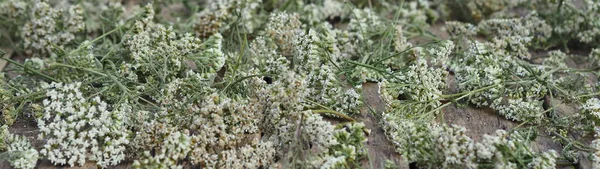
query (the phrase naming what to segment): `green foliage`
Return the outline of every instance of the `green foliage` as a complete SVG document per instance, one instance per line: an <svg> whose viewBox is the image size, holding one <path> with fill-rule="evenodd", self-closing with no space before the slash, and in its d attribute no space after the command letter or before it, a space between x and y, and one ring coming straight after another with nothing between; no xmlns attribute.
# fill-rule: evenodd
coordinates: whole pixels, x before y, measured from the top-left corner
<svg viewBox="0 0 600 169"><path fill-rule="evenodd" d="M536 152L530 146L542 129L564 145L563 155L573 161L578 160L572 155L584 151L598 165L598 139L589 144L579 141L577 137L595 133L600 119L597 82L600 52L596 45L599 2L587 0L581 8L571 1L498 1L484 0L352 1L330 0L308 1L209 0L205 2L166 0L143 5L115 0L85 1L50 0L24 1L7 0L0 2L0 47L12 48L19 61L5 58L9 64L0 75L0 137L0 151L9 155L8 161L17 168L32 168L38 159L46 159L55 164L82 165L89 160L106 169L129 158L135 168L181 168L187 162L203 168L360 168L370 161L366 142L370 131L361 121L369 112L373 114L398 153L421 167L466 168L554 168L560 159L554 151ZM444 108L454 104L464 106L489 107L503 117L522 124L512 129L483 136L483 140L474 141L465 127L443 123ZM10 134L7 128L15 122L36 122L43 147L33 148L25 137ZM362 86L366 83L378 83L385 110L377 113L365 102ZM572 106L574 112L563 112L562 103ZM577 59L587 62L574 69L572 62ZM434 30L447 30L447 38ZM585 51L572 53L569 49Z"/></svg>

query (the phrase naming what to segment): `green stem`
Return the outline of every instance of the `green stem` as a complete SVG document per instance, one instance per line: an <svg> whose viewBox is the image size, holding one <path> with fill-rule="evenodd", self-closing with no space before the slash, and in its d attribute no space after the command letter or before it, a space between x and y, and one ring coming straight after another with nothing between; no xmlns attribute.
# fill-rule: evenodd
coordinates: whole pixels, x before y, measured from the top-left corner
<svg viewBox="0 0 600 169"><path fill-rule="evenodd" d="M577 96L577 98L590 97L600 95L600 92L595 93L582 95Z"/></svg>
<svg viewBox="0 0 600 169"><path fill-rule="evenodd" d="M307 98L305 98L304 101L306 101L312 104L314 104L320 107L324 108L328 110L334 110L328 107L318 103Z"/></svg>
<svg viewBox="0 0 600 169"><path fill-rule="evenodd" d="M360 66L375 70L383 73L389 74L390 73L386 71L379 68L375 67L371 65L365 64L350 60L343 60L346 62L357 65L358 66Z"/></svg>
<svg viewBox="0 0 600 169"><path fill-rule="evenodd" d="M35 96L41 95L46 93L45 92L45 91L39 91L25 95L22 95L14 97L13 97L7 101L11 102L15 101L25 98L36 98Z"/></svg>
<svg viewBox="0 0 600 169"><path fill-rule="evenodd" d="M446 95L442 95L441 98L450 98L458 96L463 96L470 95L474 93L479 92L490 89L499 85L500 84L494 84L496 85L492 85L488 86L478 89L472 91L468 91L459 93ZM464 97L462 97L456 100L461 100L459 99Z"/></svg>
<svg viewBox="0 0 600 169"><path fill-rule="evenodd" d="M129 89L128 91L127 87L120 83L121 82L117 80L119 79L115 79L117 78L111 75L108 75L109 78L118 85L120 89L125 93L123 94L128 93L129 93Z"/></svg>
<svg viewBox="0 0 600 169"><path fill-rule="evenodd" d="M10 63L22 68L35 74L39 76L43 77L47 79L55 82L59 82L59 80L58 80L40 72L36 70L30 68L22 64L18 63L18 62L8 58L1 57L1 59L5 60Z"/></svg>
<svg viewBox="0 0 600 169"><path fill-rule="evenodd" d="M116 32L121 29L122 25L118 27L117 27L110 31L105 33L102 35L98 37L87 43L80 46L76 49L68 53L67 55L70 56L84 49L85 48L87 48L87 46L92 44L109 35L115 32Z"/></svg>
<svg viewBox="0 0 600 169"><path fill-rule="evenodd" d="M353 122L356 121L352 118L346 115L333 110L310 110L314 113L323 114L332 114L340 117L349 121Z"/></svg>
<svg viewBox="0 0 600 169"><path fill-rule="evenodd" d="M221 91L225 92L229 87L238 83L246 79L253 78L251 77L267 76L271 76L268 74L260 74L256 75L252 75L244 77L235 81L236 82L230 83Z"/></svg>
<svg viewBox="0 0 600 169"><path fill-rule="evenodd" d="M103 93L108 90L114 86L114 84L110 86L103 89L98 92L95 93L91 95L86 98L88 100L94 97L95 96L99 95L99 94Z"/></svg>
<svg viewBox="0 0 600 169"><path fill-rule="evenodd" d="M143 98L144 97L138 96L139 99L151 105L156 108L161 108L152 102L148 100Z"/></svg>
<svg viewBox="0 0 600 169"><path fill-rule="evenodd" d="M564 141L569 142L567 143L572 143L573 146L578 149L589 152L593 152L596 150L587 147L581 143L570 139L565 137L558 133L554 131L552 133L553 135L558 137Z"/></svg>
<svg viewBox="0 0 600 169"><path fill-rule="evenodd" d="M434 41L436 42L424 43L426 44L421 44L414 46L408 48L404 50L399 52L386 57L382 59L378 60L375 62L373 63L380 63L388 59L399 56L399 55L409 51L414 48L419 47L425 46L441 42L439 41Z"/></svg>
<svg viewBox="0 0 600 169"><path fill-rule="evenodd" d="M471 95L475 93L489 89L494 87L498 85L498 84L494 85L493 85L482 88L476 90L470 91L463 95L463 93L458 93L462 95L462 96L452 100L460 100ZM423 118L430 114L431 114L453 103L454 102L448 102L420 116L420 118ZM457 96L455 95L457 94L453 95L451 96Z"/></svg>
<svg viewBox="0 0 600 169"><path fill-rule="evenodd" d="M92 69L80 67L75 66L66 64L58 63L54 63L50 64L50 68L51 67L57 66L70 68L83 70L94 74L100 75L105 77L109 76L108 75L97 71Z"/></svg>

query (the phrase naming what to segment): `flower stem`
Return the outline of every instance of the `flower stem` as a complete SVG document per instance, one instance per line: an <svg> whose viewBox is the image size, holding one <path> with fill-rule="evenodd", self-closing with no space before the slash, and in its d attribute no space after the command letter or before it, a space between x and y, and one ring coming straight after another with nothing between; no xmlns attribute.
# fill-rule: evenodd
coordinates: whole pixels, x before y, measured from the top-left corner
<svg viewBox="0 0 600 169"><path fill-rule="evenodd" d="M356 120L346 115L333 110L310 110L314 113L323 114L331 114L341 117L343 119L353 122Z"/></svg>
<svg viewBox="0 0 600 169"><path fill-rule="evenodd" d="M40 72L36 70L30 68L22 64L18 63L18 62L8 58L1 57L1 59L5 60L10 63L22 68L35 74L39 76L43 77L47 79L55 82L59 82L60 81L56 79Z"/></svg>

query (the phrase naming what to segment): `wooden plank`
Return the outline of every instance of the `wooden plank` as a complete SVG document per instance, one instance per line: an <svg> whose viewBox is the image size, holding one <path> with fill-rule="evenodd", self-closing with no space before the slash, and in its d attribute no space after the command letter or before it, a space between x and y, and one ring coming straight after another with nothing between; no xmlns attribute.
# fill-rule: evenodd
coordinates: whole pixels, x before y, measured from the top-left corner
<svg viewBox="0 0 600 169"><path fill-rule="evenodd" d="M385 111L385 104L378 91L379 87L377 83L372 83L368 82L363 84L363 95L366 105L361 112L361 116L357 120L364 123L366 128L370 129L372 131L368 136L368 140L365 146L368 148L368 156L371 161L363 162L363 168L384 168L387 159L393 161L396 165L395 167L399 169L410 169L409 165L403 157L395 151L395 148L392 142L388 140L376 117L371 112L367 106L371 107L377 114Z"/></svg>

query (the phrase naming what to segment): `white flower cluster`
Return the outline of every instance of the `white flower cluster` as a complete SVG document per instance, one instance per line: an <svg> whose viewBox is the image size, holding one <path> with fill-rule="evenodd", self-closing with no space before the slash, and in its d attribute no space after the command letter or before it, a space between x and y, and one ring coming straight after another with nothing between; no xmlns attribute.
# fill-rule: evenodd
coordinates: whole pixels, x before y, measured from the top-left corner
<svg viewBox="0 0 600 169"><path fill-rule="evenodd" d="M456 21L447 21L449 22L445 22L445 26L446 30L453 38L458 37L473 36L477 34L477 27L471 24L467 23L460 22Z"/></svg>
<svg viewBox="0 0 600 169"><path fill-rule="evenodd" d="M259 15L263 1L258 0L247 0L243 1L231 0L209 0L204 3L207 4L207 8L206 8L195 15L200 19L196 21L196 32L200 33L200 36L205 37L223 30L231 29L232 27L239 26L243 28L245 32L252 32L264 22L261 21L265 18ZM221 24L223 23L235 23L239 25L236 25Z"/></svg>
<svg viewBox="0 0 600 169"><path fill-rule="evenodd" d="M441 126L424 122L418 122L399 119L392 116L384 115L384 128L389 138L395 145L397 151L410 162L417 162L419 166L427 163L430 165L442 164L444 168L453 167L460 167L460 166L473 168L474 164L474 152L473 141L465 135L465 131L464 127L458 126Z"/></svg>
<svg viewBox="0 0 600 169"><path fill-rule="evenodd" d="M7 146L6 142L9 135L10 134L8 130L8 126L7 125L3 125L1 126L0 127L0 151L6 151Z"/></svg>
<svg viewBox="0 0 600 169"><path fill-rule="evenodd" d="M315 168L327 169L350 168L357 167L356 161L367 154L364 144L367 140L364 133L369 131L365 130L364 123L352 123L345 125L338 125L334 135L335 139L338 143L330 147L329 148L329 152L333 152L322 157L322 164Z"/></svg>
<svg viewBox="0 0 600 169"><path fill-rule="evenodd" d="M293 151L310 151L311 155L306 156L303 162L312 168L334 168L337 166L355 166L357 161L366 154L364 144L367 140L364 134L366 130L363 123L354 123L346 125L339 125L335 127L328 122L322 119L321 115L315 114L309 111L298 112L300 122L295 124L287 123L290 125L283 127L286 131L278 138L284 142L288 142L292 152L288 152L288 156L298 152ZM310 147L305 147L306 144L310 144Z"/></svg>
<svg viewBox="0 0 600 169"><path fill-rule="evenodd" d="M61 47L71 42L75 39L75 35L83 30L85 26L83 18L83 11L82 7L75 5L68 6L66 13L64 9L53 7L45 0L36 0L31 8L30 15L30 20L22 27L21 34L25 48L37 50L43 52L51 52L55 45Z"/></svg>
<svg viewBox="0 0 600 169"><path fill-rule="evenodd" d="M40 152L55 164L68 164L72 166L76 164L83 165L86 160L93 160L100 166L105 167L117 164L125 158L124 152L126 146L129 142L127 138L128 132L123 123L125 115L122 110L116 107L111 107L98 97L87 100L80 91L81 83L64 84L58 83L48 84L42 87L47 90L46 96L49 97L43 101L43 114L42 118L38 119L38 127L40 131L40 139L47 139L45 144Z"/></svg>
<svg viewBox="0 0 600 169"><path fill-rule="evenodd" d="M301 129L303 131L300 131L306 141L310 143L314 146L321 148L327 148L337 143L337 141L333 139L334 131L335 133L334 126L328 122L322 119L321 115L307 111L308 112L303 112L306 119L303 122ZM289 137L292 138L294 137Z"/></svg>
<svg viewBox="0 0 600 169"><path fill-rule="evenodd" d="M375 43L370 39L370 35L375 32L380 31L384 28L385 25L381 18L378 15L378 14L367 8L365 9L354 9L352 12L354 17L350 21L348 24L348 31L352 33L352 38L361 41L365 42L365 44L369 45Z"/></svg>
<svg viewBox="0 0 600 169"><path fill-rule="evenodd" d="M292 40L293 48L293 59L294 69L299 73L303 74L307 74L316 69L316 68L310 66L328 65L325 59L327 54L319 45L321 41L318 33L313 29L309 29L308 32L309 33L299 32L295 34Z"/></svg>
<svg viewBox="0 0 600 169"><path fill-rule="evenodd" d="M512 55L524 59L529 59L531 55L528 50L528 45L532 42L534 37L536 37L538 41L544 41L551 36L551 28L546 23L535 16L530 16L531 19L527 18L499 19L492 19L481 21L477 27L479 31L489 33L493 35L492 43L493 43L494 49L504 49Z"/></svg>
<svg viewBox="0 0 600 169"><path fill-rule="evenodd" d="M4 125L0 127L0 152L6 151L9 155L8 162L9 160L10 165L18 169L31 169L35 167L39 158L38 152L30 143L26 137L13 134L9 133L8 126Z"/></svg>
<svg viewBox="0 0 600 169"><path fill-rule="evenodd" d="M16 18L22 16L26 14L28 4L24 1L16 0L8 0L0 3L0 15L5 15L9 17L10 18Z"/></svg>
<svg viewBox="0 0 600 169"><path fill-rule="evenodd" d="M401 25L397 25L395 26L394 43L394 48L395 52L402 52L408 49L413 46L412 43L409 42L407 37L404 35L404 31L402 26Z"/></svg>
<svg viewBox="0 0 600 169"><path fill-rule="evenodd" d="M352 114L357 113L360 106L360 96L356 90L348 87L340 80L339 71L336 67L336 59L339 54L336 47L335 34L330 27L325 26L318 31L310 28L306 34L299 27L299 21L296 15L284 13L273 13L267 25L267 36L258 36L251 44L251 57L253 63L261 72L269 75L269 78L279 78L288 71L293 71L303 77L308 84L308 101L313 107L315 102L342 113ZM288 42L283 39L290 38L294 40Z"/></svg>
<svg viewBox="0 0 600 169"><path fill-rule="evenodd" d="M586 102L582 107L583 110L587 113L588 113L594 117L598 119L600 119L600 100L596 98L591 98L586 101Z"/></svg>
<svg viewBox="0 0 600 169"><path fill-rule="evenodd" d="M556 168L556 158L558 157L558 153L553 150L549 150L551 151L544 152L539 156L534 157L531 162L527 164L529 168L536 169L552 169Z"/></svg>
<svg viewBox="0 0 600 169"><path fill-rule="evenodd" d="M347 163L345 159L347 157L343 156L338 156L340 157L329 157L325 158L326 160L326 162L321 165L320 169L334 169L345 168Z"/></svg>
<svg viewBox="0 0 600 169"><path fill-rule="evenodd" d="M238 168L257 169L268 166L271 166L274 161L276 152L275 151L274 143L269 141L265 142L261 141L254 146L247 145L239 148L240 149L235 149L223 151L221 158L221 163L218 168Z"/></svg>
<svg viewBox="0 0 600 169"><path fill-rule="evenodd" d="M265 119L264 126L265 130L262 132L271 132L275 135L285 135L289 136L289 133L293 133L294 129L289 127L295 125L293 119L299 116L292 116L302 111L305 106L302 103L304 98L307 97L308 93L306 88L307 84L305 80L301 76L297 75L290 71L281 76L280 80L274 81L272 85L262 87L256 94L261 97L259 103L265 106L265 117L271 117ZM280 143L285 144L289 143L286 141L277 141ZM290 137L283 137L281 138L289 141ZM263 81L260 86L267 85ZM286 88L285 86L291 86Z"/></svg>
<svg viewBox="0 0 600 169"><path fill-rule="evenodd" d="M88 33L93 32L98 32L108 25L113 26L123 25L127 16L122 15L125 11L125 6L122 5L122 0L99 0L95 1L82 1L77 3L82 6L87 15L85 16L86 22L85 28ZM106 23L109 19L112 23Z"/></svg>
<svg viewBox="0 0 600 169"><path fill-rule="evenodd" d="M475 147L473 143L472 139L465 135L466 130L463 126L454 125L447 127L435 127L431 128L431 133L433 138L436 139L434 143L435 149L441 152L445 158L441 165L445 168L453 166L465 166L469 168L475 168L476 164L474 164L475 155L474 151Z"/></svg>
<svg viewBox="0 0 600 169"><path fill-rule="evenodd" d="M447 73L444 69L429 67L425 59L419 58L414 65L409 66L407 71L397 73L388 83L387 79L380 83L380 91L383 98L386 102L388 107L388 113L393 116L403 117L410 116L419 116L435 109L441 105L440 98L442 94L442 89L446 88L445 78ZM439 110L433 113L437 114Z"/></svg>
<svg viewBox="0 0 600 169"><path fill-rule="evenodd" d="M528 140L524 138L521 134L515 131L509 133L503 130L497 130L494 135L484 135L483 140L475 145L477 152L477 158L481 161L489 160L494 164L496 168L511 168L524 167L540 169L551 169L556 167L556 162L557 154L553 149L539 154L535 153L529 145ZM523 160L521 159L531 159L531 161L523 166L518 166L521 165L511 161ZM518 157L514 154L520 155Z"/></svg>
<svg viewBox="0 0 600 169"><path fill-rule="evenodd" d="M600 18L600 2L593 0L586 0L582 1L560 1L560 3L556 2L540 1L535 3L538 11L549 24L550 22L553 29L553 33L555 33L558 41L562 43L565 43L576 40L585 44L593 45L598 42L600 35L600 30L598 27L598 18Z"/></svg>
<svg viewBox="0 0 600 169"><path fill-rule="evenodd" d="M455 71L459 91L471 91L489 88L485 90L473 93L469 97L469 101L477 106L489 106L497 110L502 110L501 114L509 115L513 120L524 121L529 117L534 118L530 121L539 121L543 115L537 110L541 110L540 105L532 102L543 97L548 89L538 81L527 81L525 82L515 81L515 79L524 79L532 77L536 78L542 75L543 67L534 67L531 69L527 69L511 58L505 51L496 49L490 46L493 44L478 42L476 41L471 43L463 58L458 59L458 61L451 66ZM513 114L515 113L526 113L521 115ZM508 98L507 104L504 100ZM530 110L523 112L521 110Z"/></svg>
<svg viewBox="0 0 600 169"><path fill-rule="evenodd" d="M262 127L263 132L276 135L279 133L284 133L292 129L281 128L289 124L286 123L292 123L288 117L303 110L305 106L303 103L308 94L307 85L305 78L291 71L287 71L273 78L273 82L269 84L260 78L251 78L251 84L255 90L253 96L258 98L258 104L264 108L264 117L270 117L263 120L261 129Z"/></svg>
<svg viewBox="0 0 600 169"><path fill-rule="evenodd" d="M461 9L459 10L450 11L450 15L459 17L459 19L466 20L470 22L478 22L487 18L491 16L500 14L513 8L527 1L523 0L462 0L458 2L456 1L444 1L445 5L447 5L449 9Z"/></svg>
<svg viewBox="0 0 600 169"><path fill-rule="evenodd" d="M174 31L172 27L166 28L159 24L152 23L153 14L153 10L151 5L144 7L148 10L147 15L143 20L135 22L134 30L136 30L135 35L128 34L126 38L126 45L131 53L131 57L133 60L131 67L143 74L152 74L156 75L150 77L165 81L172 80L177 74L184 70L184 57L185 57L196 52L200 49L201 43L199 39L195 38L190 34L186 34L183 36L178 36ZM167 69L167 71L158 71L157 73L155 67L159 62L162 68L157 70Z"/></svg>
<svg viewBox="0 0 600 169"><path fill-rule="evenodd" d="M600 67L600 48L593 48L588 57L590 59L591 63L591 67Z"/></svg>
<svg viewBox="0 0 600 169"><path fill-rule="evenodd" d="M526 16L522 18L522 24L529 29L530 29L530 36L532 36L533 37L532 42L536 44L544 43L548 41L551 37L552 36L553 28L547 21L539 17L539 14L535 11L533 11L533 12Z"/></svg>
<svg viewBox="0 0 600 169"><path fill-rule="evenodd" d="M191 71L186 72L184 77L175 79L170 82L160 89L160 95L156 99L157 102L166 107L170 107L172 109L187 108L190 101L195 101L194 99L205 95L209 93L215 92L215 89L210 87L210 84L214 81L215 73L199 73L189 70Z"/></svg>
<svg viewBox="0 0 600 169"><path fill-rule="evenodd" d="M343 59L350 59L354 57L358 56L359 51L358 46L359 41L356 37L357 37L354 32L346 31L348 30L342 30L336 29L332 31L335 32L335 41L336 43L334 47L334 51L339 51L339 52L338 56L334 55L331 56L333 57L337 57Z"/></svg>
<svg viewBox="0 0 600 169"><path fill-rule="evenodd" d="M441 41L439 45L434 46L427 49L425 49L424 53L428 54L432 59L431 58L431 63L435 65L433 66L438 66L443 68L447 68L450 56L455 47L454 41L446 40L445 41Z"/></svg>
<svg viewBox="0 0 600 169"><path fill-rule="evenodd" d="M337 130L334 134L335 139L339 144L332 146L334 147L329 148L334 151L333 155L342 155L346 157L345 160L348 161L355 161L367 155L367 150L364 144L367 140L366 135L370 133L370 130L365 127L364 123L348 123L343 125L337 125L336 130Z"/></svg>
<svg viewBox="0 0 600 169"><path fill-rule="evenodd" d="M526 120L530 120L527 122L535 123L535 124L539 123L543 120L545 116L544 111L541 106L542 102L530 101L526 101L521 98L517 99L508 99L507 103L499 105L492 105L493 108L498 111L499 114L502 115L508 119L523 121Z"/></svg>
<svg viewBox="0 0 600 169"><path fill-rule="evenodd" d="M170 133L162 141L162 147L154 151L154 156L151 156L150 151L145 151L144 154L145 158L141 160L135 160L133 164L133 168L170 168L174 169L178 168L182 168L182 166L178 164L178 161L187 157L187 155L191 150L191 144L192 144L190 136L188 134L187 130L183 131L184 132L174 131Z"/></svg>
<svg viewBox="0 0 600 169"><path fill-rule="evenodd" d="M218 33L209 37L203 44L204 47L202 52L200 55L201 59L192 58L196 61L196 66L202 65L205 67L195 67L204 72L215 72L219 70L224 66L226 58L222 50L223 46L223 36ZM188 43L184 43L187 42L195 42L197 38L192 38L189 34L185 34L185 38L180 39L184 42L183 43L177 45L177 49L181 50L181 48L190 50L194 48L196 44ZM186 51L188 50L183 50Z"/></svg>
<svg viewBox="0 0 600 169"><path fill-rule="evenodd" d="M299 14L294 13L292 14L284 12L278 12L270 14L268 23L266 25L265 32L267 37L268 37L272 40L274 44L277 44L278 50L283 56L292 56L294 53L294 47L297 42L296 40L298 35L302 33L302 30L300 29L301 23L299 20Z"/></svg>
<svg viewBox="0 0 600 169"><path fill-rule="evenodd" d="M27 58L24 62L24 65L29 67L35 70L43 70L46 66L43 60L39 58L35 57L31 58Z"/></svg>
<svg viewBox="0 0 600 169"><path fill-rule="evenodd" d="M409 162L415 162L419 165L425 167L431 167L441 165L445 168L469 168L490 167L491 163L497 168L532 168L547 169L554 168L556 164L557 153L553 150L541 153L535 153L528 143L530 140L525 139L517 131L509 133L503 130L497 130L495 135L484 135L482 142L475 142L465 134L466 130L464 127L456 125L449 126L433 124L426 122L419 122L394 118L389 116L384 116L384 124L386 133L395 145L398 152L402 154ZM514 163L514 161L526 160L530 159L530 163Z"/></svg>
<svg viewBox="0 0 600 169"><path fill-rule="evenodd" d="M203 102L191 105L186 111L190 111L192 114L186 114L169 121L178 121L177 125L184 126L188 126L191 134L191 150L189 150L189 159L195 164L202 164L210 168L219 167L224 167L223 165L235 163L240 164L244 164L244 162L238 160L250 160L248 156L237 156L237 151L247 151L237 145L247 144L250 146L258 146L258 140L253 140L249 143L243 142L247 138L260 132L258 126L263 118L259 113L261 111L255 102L248 102L248 100L233 100L214 93L204 97ZM219 159L217 157L226 155L228 154L235 162ZM265 145L264 149L256 150L256 153L267 153L269 146ZM171 151L172 148L161 147ZM264 159L266 163L270 159Z"/></svg>
<svg viewBox="0 0 600 169"><path fill-rule="evenodd" d="M312 153L302 160L307 165L317 168L322 166L325 162L333 163L334 158L338 160L344 160L343 163L348 164L356 160L364 151L362 149L366 140L363 131L364 125L350 125L350 131L336 129L333 125L323 119L319 113L308 110L304 110L304 99L308 97L310 88L304 77L296 74L292 71L287 71L275 76L272 84L268 84L260 78L251 78L251 84L257 89L255 94L259 99L257 105L262 105L265 113L263 121L260 128L263 134L272 141L278 153L283 153L278 150L289 150L288 154L278 154L278 156L288 156L292 155L298 151L311 151ZM311 148L303 147L310 142ZM342 163L342 161L338 161L335 163Z"/></svg>
<svg viewBox="0 0 600 169"><path fill-rule="evenodd" d="M179 99L179 93L167 93L170 91L174 91L187 80L194 81L204 81L199 79L210 79L214 78L214 73L221 69L225 63L226 56L222 51L222 45L223 37L218 33L213 34L203 42L197 38L188 33L184 34L179 34L174 31L172 27L168 27L153 22L154 16L154 10L151 4L145 7L145 17L135 23L133 29L133 33L126 35L125 47L129 50L131 61L120 65L117 72L120 76L132 81L142 83L135 88L143 92L149 89L158 89L149 96L154 100L162 102L169 101L173 103L173 99ZM166 89L162 84L169 84ZM182 93L187 95L193 93ZM209 88L206 85L203 89ZM193 71L202 73L197 74ZM204 76L199 78L193 77Z"/></svg>
<svg viewBox="0 0 600 169"><path fill-rule="evenodd" d="M316 1L320 3L315 3L303 4L301 8L302 12L301 18L306 25L311 26L317 25L321 23L327 19L332 19L336 17L339 17L348 12L344 10L344 3L338 0L324 0L322 1Z"/></svg>
<svg viewBox="0 0 600 169"><path fill-rule="evenodd" d="M408 96L411 100L420 101L430 101L438 99L442 94L441 89L446 88L445 77L447 72L441 69L437 68L432 68L427 65L427 61L425 59L419 58L414 65L409 66L409 70L405 72L401 72L397 80L390 80L394 82L401 84L409 84L399 87L399 94L403 94Z"/></svg>
<svg viewBox="0 0 600 169"><path fill-rule="evenodd" d="M586 18L586 20L590 20L592 21L588 21L589 26L587 30L580 31L577 35L577 36L581 42L588 43L597 42L597 41L600 36L600 28L598 28L598 20L594 20L600 18L600 14L598 14L600 11L600 3L596 1L590 0L585 0L584 2L587 9L584 14L584 18ZM581 23L585 23L585 20L584 22Z"/></svg>
<svg viewBox="0 0 600 169"><path fill-rule="evenodd" d="M407 25L416 26L409 30L414 30L414 28L421 29L426 29L429 25L427 20L435 20L437 17L435 11L431 9L429 1L423 0L413 1L407 2L399 7L397 13L399 24L403 25Z"/></svg>
<svg viewBox="0 0 600 169"><path fill-rule="evenodd" d="M275 46L268 43L266 37L258 36L250 45L250 52L252 57L251 59L255 67L257 67L260 71L265 73L274 75L279 73L289 71L290 67L289 61L284 57L277 52Z"/></svg>
<svg viewBox="0 0 600 169"><path fill-rule="evenodd" d="M347 88L338 76L339 71L335 69L334 61L330 62L328 56L338 54L336 53L330 53L318 45L324 43L324 40L320 38L317 32L311 29L304 37L298 37L301 39L295 46L295 58L302 67L297 68L298 72L307 75L307 80L309 88L309 99L317 102L323 105L330 107L339 112L350 114L354 114L358 113L360 105L360 96L355 89Z"/></svg>
<svg viewBox="0 0 600 169"><path fill-rule="evenodd" d="M543 64L544 65L548 66L552 69L558 68L567 69L568 67L566 64L565 59L569 58L568 57L567 54L566 54L559 50L553 50L548 53L548 57L544 59Z"/></svg>
<svg viewBox="0 0 600 169"><path fill-rule="evenodd" d="M594 134L595 140L592 141L590 146L593 150L592 155L591 153L592 167L595 168L600 168L600 129L599 127L595 127L595 136Z"/></svg>

